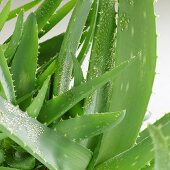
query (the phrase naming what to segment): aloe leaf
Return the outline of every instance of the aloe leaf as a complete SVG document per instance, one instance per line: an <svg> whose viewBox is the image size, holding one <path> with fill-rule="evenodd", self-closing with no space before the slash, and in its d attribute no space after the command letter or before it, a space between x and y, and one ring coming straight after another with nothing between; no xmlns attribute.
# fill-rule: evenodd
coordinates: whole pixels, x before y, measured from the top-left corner
<svg viewBox="0 0 170 170"><path fill-rule="evenodd" d="M106 161L96 166L95 170L115 169L118 170L128 170L126 169L134 170L138 170L142 168L146 165L151 161L153 160L154 156L154 152L153 144L152 140L150 136L149 136L143 140L133 147L122 153L109 159ZM163 124L161 129L164 135L168 137L170 136L170 122L166 122L168 123L164 125ZM170 143L170 137L167 142L168 142L168 146Z"/></svg>
<svg viewBox="0 0 170 170"><path fill-rule="evenodd" d="M10 10L11 4L11 0L9 0L5 6L2 10L0 14L0 19L1 17L0 22L0 31L1 31L8 17Z"/></svg>
<svg viewBox="0 0 170 170"><path fill-rule="evenodd" d="M7 135L3 133L0 133L0 140L2 140L8 137L7 136Z"/></svg>
<svg viewBox="0 0 170 170"><path fill-rule="evenodd" d="M71 0L64 5L57 11L53 14L48 22L48 24L47 22L45 26L44 26L42 31L40 31L39 36L40 37L41 37L51 30L54 26L58 23L72 10L75 5L77 1L78 0Z"/></svg>
<svg viewBox="0 0 170 170"><path fill-rule="evenodd" d="M81 66L77 59L77 58L72 55L72 58L74 67L73 71L74 69L73 75L74 73L74 86L77 86L82 85L80 84L84 82L83 70L82 72Z"/></svg>
<svg viewBox="0 0 170 170"><path fill-rule="evenodd" d="M61 116L67 111L80 101L98 88L103 86L105 84L110 80L114 78L126 67L133 61L134 61L134 59L131 61L127 61L123 63L119 66L101 76L88 81L87 82L82 84L79 86L75 87L68 91L58 96L57 96L50 100L45 103L42 108L38 117L38 121L39 120L44 123L50 124L51 123L55 120Z"/></svg>
<svg viewBox="0 0 170 170"><path fill-rule="evenodd" d="M30 14L24 26L23 34L21 40L20 44L15 54L11 67L11 73L13 74L13 78L16 92L17 98L19 98L27 94L32 92L34 90L36 77L37 58L38 54L38 35L36 19L34 15L35 14ZM23 103L22 107L24 108L29 105L31 98L31 97L27 100L28 101Z"/></svg>
<svg viewBox="0 0 170 170"><path fill-rule="evenodd" d="M27 11L35 6L43 0L34 0L30 2L26 4L25 4L22 6L21 6L18 8L11 11L10 12L8 18L8 20L10 20L16 17L22 10Z"/></svg>
<svg viewBox="0 0 170 170"><path fill-rule="evenodd" d="M161 118L156 121L153 125L156 126L162 126L168 123L170 119L170 113L165 114L162 118ZM140 142L149 136L150 136L148 128L144 129L141 133L140 131L139 136L136 140L136 143L139 143Z"/></svg>
<svg viewBox="0 0 170 170"><path fill-rule="evenodd" d="M0 48L0 81L6 96L7 100L13 102L11 103L15 103L15 95L13 83L12 76L10 73L7 63L6 59L5 58L4 53L1 47Z"/></svg>
<svg viewBox="0 0 170 170"><path fill-rule="evenodd" d="M170 168L170 152L168 146L168 142L167 140L160 129L160 128L150 125L148 128L149 128L149 131L153 141L154 147L155 162L155 166L154 169L157 170L169 170Z"/></svg>
<svg viewBox="0 0 170 170"><path fill-rule="evenodd" d="M89 25L89 29L86 33L84 38L85 38L82 49L81 50L77 58L80 63L81 64L82 64L87 53L89 49L93 39L94 32L96 27L96 23L98 14L99 1L97 0L95 0L93 4L92 9L93 9L92 12ZM83 37L82 38L83 40Z"/></svg>
<svg viewBox="0 0 170 170"><path fill-rule="evenodd" d="M47 40L41 43L40 44L39 52L40 52L39 56L38 57L38 63L40 66L45 63L47 62L58 53L60 52L58 51L60 51L63 40L65 34L63 33L59 35L57 35L57 36Z"/></svg>
<svg viewBox="0 0 170 170"><path fill-rule="evenodd" d="M22 112L21 110L9 103L7 101L0 97L0 130L2 131L18 144L51 170L60 169L66 169L83 170L86 168L91 157L91 152L78 144L71 141L66 138L59 135L55 132L44 125L40 123L36 120L28 116L27 113Z"/></svg>
<svg viewBox="0 0 170 170"><path fill-rule="evenodd" d="M42 87L35 98L33 100L29 107L26 109L28 114L30 114L28 115L34 118L36 118L38 115L44 102L44 101L47 91L49 85L50 77L48 77L47 80L46 79Z"/></svg>
<svg viewBox="0 0 170 170"><path fill-rule="evenodd" d="M9 64L11 60L12 59L18 46L22 35L23 27L23 11L21 11L19 15L17 20L15 29L11 39L10 39L7 49L5 51L5 56L7 59Z"/></svg>
<svg viewBox="0 0 170 170"><path fill-rule="evenodd" d="M45 80L54 73L56 69L57 61L55 60L53 61L52 62L40 75L39 75L37 79L37 83L38 85L42 85Z"/></svg>
<svg viewBox="0 0 170 170"><path fill-rule="evenodd" d="M56 132L61 134L68 138L77 140L82 139L88 138L102 133L109 128L112 128L118 124L124 118L125 112L124 111L120 112L108 113L101 114L85 115L79 117L73 118L67 120L61 121L55 125L54 129ZM71 131L69 130L72 129Z"/></svg>
<svg viewBox="0 0 170 170"><path fill-rule="evenodd" d="M0 166L0 169L3 170L19 170L21 169L12 168L4 167Z"/></svg>
<svg viewBox="0 0 170 170"><path fill-rule="evenodd" d="M112 111L126 109L127 113L124 120L114 129L109 132L109 131L105 134L102 140L102 144L99 158L98 162L102 162L107 159L124 151L129 148L134 144L138 134L143 121L144 115L146 111L149 99L152 92L152 87L155 74L156 56L156 39L155 18L153 4L153 0L149 1L148 0L136 1L129 1L119 0L119 6L117 36L117 42L115 56L115 65L119 65L123 61L127 60L128 56L138 56L138 62L134 65L121 73L122 74L113 81L114 83L111 102L109 111ZM113 148L112 150L109 148Z"/></svg>
<svg viewBox="0 0 170 170"><path fill-rule="evenodd" d="M93 0L86 0L84 1L77 1L76 5L73 12L72 16L70 20L68 28L62 44L61 50L59 54L58 66L56 69L55 75L54 90L54 95L57 95L68 90L69 88L70 80L72 76L72 69L73 65L71 55L75 55L76 51L78 47L79 43L87 17L91 8L91 7Z"/></svg>
<svg viewBox="0 0 170 170"><path fill-rule="evenodd" d="M35 12L36 17L38 25L38 31L41 31L46 24L48 22L52 15L60 4L62 0L45 0L38 8Z"/></svg>
<svg viewBox="0 0 170 170"><path fill-rule="evenodd" d="M6 157L6 161L8 165L9 166L15 168L21 169L24 170L33 169L35 166L35 161L36 161L34 157L33 157L27 153L24 153L16 151L13 155L9 150L9 153L5 153L7 158Z"/></svg>

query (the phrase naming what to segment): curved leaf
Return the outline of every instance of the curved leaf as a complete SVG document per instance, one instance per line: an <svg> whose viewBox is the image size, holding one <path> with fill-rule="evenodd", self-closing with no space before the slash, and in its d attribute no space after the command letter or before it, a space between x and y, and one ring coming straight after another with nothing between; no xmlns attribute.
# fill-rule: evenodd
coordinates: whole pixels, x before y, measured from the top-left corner
<svg viewBox="0 0 170 170"><path fill-rule="evenodd" d="M16 92L17 98L19 98L33 91L35 87L36 73L37 62L38 50L38 35L36 19L34 15L35 14L30 14L24 26L23 34L21 40L20 44L15 54L11 67L11 73L13 74L13 78ZM31 96L25 103L21 103L22 107L24 108L29 105L29 104L31 100Z"/></svg>
<svg viewBox="0 0 170 170"><path fill-rule="evenodd" d="M10 12L8 18L8 20L10 20L16 17L22 10L27 11L35 6L43 0L34 0L30 2L29 3L25 4L22 6L18 8L11 11Z"/></svg>
<svg viewBox="0 0 170 170"><path fill-rule="evenodd" d="M4 25L6 20L7 20L10 10L11 4L11 0L9 0L3 9L0 14L0 31L1 31Z"/></svg>
<svg viewBox="0 0 170 170"><path fill-rule="evenodd" d="M27 151L51 170L61 169L65 169L84 170L87 166L90 160L91 156L91 152L76 143L73 142L64 137L61 136L36 120L30 117L19 109L0 97L0 130L2 131Z"/></svg>
<svg viewBox="0 0 170 170"><path fill-rule="evenodd" d="M23 11L21 11L19 15L17 20L15 29L13 34L8 44L8 46L6 50L5 51L5 56L7 59L8 63L10 63L13 57L18 46L22 35L23 27Z"/></svg>
<svg viewBox="0 0 170 170"><path fill-rule="evenodd" d="M30 114L28 115L34 118L36 118L38 115L44 102L44 101L47 91L49 85L50 77L48 77L47 80L46 79L43 85L37 95L33 100L29 107L26 109L28 114Z"/></svg>
<svg viewBox="0 0 170 170"><path fill-rule="evenodd" d="M52 15L50 19L43 28L43 30L39 32L39 37L41 37L51 30L54 26L58 23L72 10L75 5L77 1L78 0L70 0L69 2L64 5L57 11Z"/></svg>
<svg viewBox="0 0 170 170"><path fill-rule="evenodd" d="M155 157L155 161L154 161L155 163L154 170L169 170L170 168L170 152L168 146L168 142L161 130L161 129L156 127L152 125L151 125L147 128L149 128L149 131L153 141L154 147Z"/></svg>
<svg viewBox="0 0 170 170"><path fill-rule="evenodd" d="M40 31L46 24L51 17L52 15L60 4L62 0L45 0L38 8L35 12L36 17L38 25L38 31Z"/></svg>
<svg viewBox="0 0 170 170"><path fill-rule="evenodd" d="M79 117L73 118L67 120L61 121L55 125L54 129L56 132L61 134L70 139L74 139L76 140L83 139L95 136L101 133L102 133L109 128L112 128L118 124L124 118L125 112L124 111L120 112L98 114L84 115Z"/></svg>
<svg viewBox="0 0 170 170"><path fill-rule="evenodd" d="M7 99L13 103L15 103L15 95L13 83L12 79L12 75L11 75L8 67L7 62L5 58L4 53L1 47L0 48L0 81L4 91L7 98Z"/></svg>
<svg viewBox="0 0 170 170"><path fill-rule="evenodd" d="M42 121L40 122L45 122L48 124L52 123L55 120L61 116L67 111L80 101L98 88L101 87L109 81L116 77L118 74L134 60L125 62L118 67L114 68L113 70L106 73L101 76L88 81L79 86L73 88L65 93L64 93L59 96L57 96L50 100L46 102L42 108L38 117L38 120Z"/></svg>

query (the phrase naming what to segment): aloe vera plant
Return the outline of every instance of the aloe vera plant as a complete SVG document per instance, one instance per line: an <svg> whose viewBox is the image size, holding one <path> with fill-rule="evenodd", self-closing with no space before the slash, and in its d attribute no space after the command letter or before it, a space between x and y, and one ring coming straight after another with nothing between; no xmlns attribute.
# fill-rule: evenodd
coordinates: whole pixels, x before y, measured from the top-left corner
<svg viewBox="0 0 170 170"><path fill-rule="evenodd" d="M87 170L148 170L152 169L159 170L170 170L169 148L170 144L170 114L167 114L155 123L141 132L140 131L152 90L156 64L156 29L153 0L106 0L70 0L60 7L62 0L32 0L16 9L9 10L13 1L9 0L4 6L0 14L0 32L8 20L17 17L16 25L12 34L5 42L0 45L0 170ZM65 17L72 9L72 15L66 31L42 42L38 41ZM90 54L87 76L81 66L87 59ZM25 12L37 5L37 9L24 20Z"/></svg>

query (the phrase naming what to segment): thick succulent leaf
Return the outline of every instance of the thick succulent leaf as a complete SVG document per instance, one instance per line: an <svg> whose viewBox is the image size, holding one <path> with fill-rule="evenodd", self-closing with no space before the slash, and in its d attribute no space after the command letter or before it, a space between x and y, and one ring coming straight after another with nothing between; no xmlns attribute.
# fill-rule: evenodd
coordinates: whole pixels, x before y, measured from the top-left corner
<svg viewBox="0 0 170 170"><path fill-rule="evenodd" d="M138 62L134 65L123 71L120 76L115 79L114 82L111 103L109 111L112 111L126 109L127 113L124 120L114 129L109 132L109 131L105 134L102 140L102 144L99 158L98 162L102 162L107 159L115 155L116 155L132 146L134 144L138 134L143 121L144 115L146 111L149 99L152 91L152 87L155 74L156 56L156 38L155 17L154 13L153 0L138 0L132 1L119 0L119 6L117 35L117 39L115 57L115 65L119 65L122 61L126 61L129 56L138 56ZM112 150L109 148L113 148Z"/></svg>
<svg viewBox="0 0 170 170"><path fill-rule="evenodd" d="M0 14L0 31L1 31L8 17L10 10L11 4L11 0L9 0L5 6L2 10Z"/></svg>
<svg viewBox="0 0 170 170"><path fill-rule="evenodd" d="M55 60L53 61L52 61L50 65L38 76L37 80L37 84L41 86L45 80L55 72L57 64L57 61Z"/></svg>
<svg viewBox="0 0 170 170"><path fill-rule="evenodd" d="M119 66L113 69L112 71L108 72L101 76L88 81L79 86L75 87L68 91L58 96L57 96L50 100L45 103L42 108L38 117L38 121L39 120L48 124L52 123L52 122L58 118L71 108L80 101L98 88L103 86L105 84L110 80L114 78L126 67L134 60L130 61L127 61L123 63Z"/></svg>
<svg viewBox="0 0 170 170"><path fill-rule="evenodd" d="M49 85L50 77L48 77L47 80L46 79L43 85L39 91L37 95L33 100L30 105L27 109L27 114L28 112L29 116L36 118L38 115L44 102L44 101L47 91Z"/></svg>
<svg viewBox="0 0 170 170"><path fill-rule="evenodd" d="M54 95L57 95L68 90L69 88L70 82L72 75L72 70L73 64L72 60L71 55L75 55L76 51L78 47L79 43L83 30L84 26L88 16L93 0L86 0L82 1L77 1L76 5L73 12L72 16L70 20L68 28L62 44L61 50L59 54L58 66L57 66L55 75L54 90Z"/></svg>
<svg viewBox="0 0 170 170"><path fill-rule="evenodd" d="M83 70L82 72L81 66L77 59L77 58L72 55L73 64L74 66L73 65L74 69L73 68L74 72L73 70L74 80L74 86L77 86L82 85L80 84L84 82Z"/></svg>
<svg viewBox="0 0 170 170"><path fill-rule="evenodd" d="M170 113L165 114L162 118L161 118L157 120L154 124L154 126L162 126L168 123L170 119ZM136 140L136 143L139 143L140 142L149 136L150 136L148 129L147 127L146 129L144 129L141 133L140 131L139 136Z"/></svg>
<svg viewBox="0 0 170 170"><path fill-rule="evenodd" d="M52 15L60 4L62 0L45 0L38 8L35 12L35 13L37 19L38 27L38 31L40 31L44 27L51 17Z"/></svg>
<svg viewBox="0 0 170 170"><path fill-rule="evenodd" d="M168 142L164 135L160 129L160 128L153 126L150 125L148 128L149 128L149 131L153 141L154 147L154 153L155 157L154 160L155 164L155 168L153 169L158 170L169 170L170 168L170 152L168 146Z"/></svg>
<svg viewBox="0 0 170 170"><path fill-rule="evenodd" d="M138 170L142 168L146 165L153 160L154 156L154 148L152 140L150 136L149 136L143 140L133 147L122 153L114 157L109 159L103 163L100 164L94 169L99 170L106 170L110 169L123 170L128 170L126 169L134 170ZM170 122L168 122L168 123L164 125L163 124L161 129L164 135L168 137L170 137ZM167 139L168 146L170 143L170 138Z"/></svg>
<svg viewBox="0 0 170 170"><path fill-rule="evenodd" d="M47 40L41 43L40 44L39 52L40 52L39 56L38 57L38 63L40 66L45 63L47 62L56 55L60 51L63 40L65 34L63 33L59 35L57 35L57 36Z"/></svg>
<svg viewBox="0 0 170 170"><path fill-rule="evenodd" d="M10 63L12 58L13 58L13 57L18 46L22 35L23 27L23 11L21 11L19 15L17 20L15 29L13 34L9 42L6 50L5 51L5 56L7 59L8 63Z"/></svg>
<svg viewBox="0 0 170 170"><path fill-rule="evenodd" d="M33 91L35 86L36 72L37 63L38 49L38 35L36 19L34 15L35 14L30 14L24 26L23 34L21 40L21 41L13 59L11 67L11 73L13 74L13 78L16 92L17 98L19 98ZM30 97L27 102L23 103L22 107L24 108L29 105L31 98L32 97Z"/></svg>
<svg viewBox="0 0 170 170"><path fill-rule="evenodd" d="M95 0L92 7L92 12L89 14L90 16L89 30L85 33L85 37L83 38L83 37L82 35L82 39L84 39L84 40L83 46L77 58L81 65L83 63L84 59L85 58L87 54L93 39L94 32L96 27L96 22L98 14L98 10L99 2L98 0ZM108 11L107 12L108 14Z"/></svg>
<svg viewBox="0 0 170 170"><path fill-rule="evenodd" d="M2 140L8 137L7 136L7 135L3 133L0 133L0 140Z"/></svg>
<svg viewBox="0 0 170 170"><path fill-rule="evenodd" d="M5 167L0 166L0 169L3 170L21 170L19 169L13 168Z"/></svg>
<svg viewBox="0 0 170 170"><path fill-rule="evenodd" d="M12 79L12 75L10 73L7 63L6 59L4 55L4 52L0 46L0 81L3 88L3 90L5 93L7 100L13 102L11 103L15 103L15 95L13 83Z"/></svg>
<svg viewBox="0 0 170 170"><path fill-rule="evenodd" d="M58 23L72 10L75 5L77 1L78 0L71 0L64 5L57 11L52 15L50 19L43 28L43 29L41 32L40 30L39 37L41 37L51 30L54 26Z"/></svg>
<svg viewBox="0 0 170 170"><path fill-rule="evenodd" d="M24 170L33 169L35 166L35 161L36 161L34 157L33 157L27 153L20 152L16 151L13 155L9 150L9 153L5 153L5 154L7 158L6 157L6 162L8 165L9 166L14 168L18 168Z"/></svg>
<svg viewBox="0 0 170 170"><path fill-rule="evenodd" d="M25 4L22 6L21 6L18 8L11 11L10 12L8 18L8 20L15 18L22 10L27 11L35 6L43 0L34 0L30 2L29 3Z"/></svg>
<svg viewBox="0 0 170 170"><path fill-rule="evenodd" d="M98 114L84 115L79 117L73 118L66 120L58 122L54 128L55 131L71 139L80 140L78 139L83 139L95 136L102 133L109 128L112 128L118 124L124 118L125 112L124 111L120 112L108 113Z"/></svg>
<svg viewBox="0 0 170 170"><path fill-rule="evenodd" d="M0 97L0 130L2 131L37 159L51 170L62 169L66 169L83 170L86 168L91 157L91 152L76 143L73 142L64 137L61 136L36 120L30 117L19 109Z"/></svg>

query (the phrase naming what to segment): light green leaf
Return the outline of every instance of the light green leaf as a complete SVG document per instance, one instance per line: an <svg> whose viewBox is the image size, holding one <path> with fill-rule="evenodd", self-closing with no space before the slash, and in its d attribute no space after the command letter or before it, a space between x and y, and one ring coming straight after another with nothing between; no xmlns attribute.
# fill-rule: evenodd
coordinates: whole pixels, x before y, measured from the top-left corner
<svg viewBox="0 0 170 170"><path fill-rule="evenodd" d="M153 141L154 146L155 164L154 170L169 170L170 168L170 152L168 146L168 142L161 130L160 128L150 125L148 128L149 128L149 131Z"/></svg>
<svg viewBox="0 0 170 170"><path fill-rule="evenodd" d="M0 14L0 31L1 31L4 25L6 20L7 20L10 10L11 4L11 0L9 0L5 6L2 10Z"/></svg>
<svg viewBox="0 0 170 170"><path fill-rule="evenodd" d="M109 111L114 111L119 110L126 109L127 113L124 120L115 128L104 135L101 146L100 154L98 159L98 163L102 162L128 149L134 145L135 141L140 130L150 97L152 91L152 87L155 74L156 58L156 27L154 11L154 7L153 0L136 0L131 2L130 0L119 0L118 26L117 31L117 38L115 56L115 65L119 65L122 61L126 61L129 57L138 56L138 61L133 65L126 70L123 71L120 76L116 78L113 82L113 86L111 96L112 96Z"/></svg>
<svg viewBox="0 0 170 170"><path fill-rule="evenodd" d="M75 7L67 29L66 35L65 35L59 55L58 65L56 69L55 75L54 88L54 95L58 95L68 90L69 88L70 82L72 75L72 70L73 64L72 60L71 55L75 55L76 51L78 47L79 43L83 30L86 21L92 4L93 0L85 0L81 1L82 0L78 1L77 2Z"/></svg>
<svg viewBox="0 0 170 170"><path fill-rule="evenodd" d="M6 134L13 140L27 151L37 159L51 170L61 169L65 169L84 170L87 166L90 160L91 156L91 152L78 144L71 141L66 138L61 136L36 120L30 117L19 109L0 97L0 130Z"/></svg>
<svg viewBox="0 0 170 170"><path fill-rule="evenodd" d="M113 69L112 71L108 72L101 76L88 81L79 86L75 87L68 91L64 93L59 96L57 96L50 100L46 102L43 106L38 118L41 122L45 122L48 124L52 123L55 120L61 116L67 111L80 101L98 88L101 87L109 81L116 77L118 74L134 60L130 61L127 61L123 63L119 66Z"/></svg>
<svg viewBox="0 0 170 170"><path fill-rule="evenodd" d="M13 102L11 103L15 103L15 95L13 83L12 76L10 73L9 68L7 64L7 62L5 58L4 53L2 49L2 47L0 47L0 81L6 96L7 100Z"/></svg>
<svg viewBox="0 0 170 170"><path fill-rule="evenodd" d="M52 15L50 19L43 28L43 31L40 31L39 36L40 37L41 37L51 30L54 26L58 23L72 10L75 5L77 1L78 0L71 0L65 4L57 11Z"/></svg>
<svg viewBox="0 0 170 170"><path fill-rule="evenodd" d="M16 17L22 10L27 11L35 6L43 0L34 0L30 2L26 4L25 4L22 6L21 6L18 8L11 11L10 12L8 18L8 20L10 20Z"/></svg>
<svg viewBox="0 0 170 170"><path fill-rule="evenodd" d="M18 46L22 35L23 27L23 11L21 11L19 15L17 20L15 29L13 34L8 44L8 46L6 50L5 51L5 56L7 59L8 63L10 63L13 57Z"/></svg>
<svg viewBox="0 0 170 170"><path fill-rule="evenodd" d="M80 84L84 82L83 70L82 72L81 66L77 59L77 58L72 55L73 64L74 66L73 65L74 69L73 68L74 72L73 70L74 78L74 86L82 85Z"/></svg>
<svg viewBox="0 0 170 170"><path fill-rule="evenodd" d="M29 107L26 109L28 114L30 114L28 115L34 118L36 118L38 115L44 102L44 101L47 91L49 85L50 77L48 77L43 84L43 85L37 95L33 100Z"/></svg>
<svg viewBox="0 0 170 170"><path fill-rule="evenodd" d="M35 12L36 17L38 25L38 31L41 31L46 24L48 22L52 15L55 11L62 1L63 0L45 0L38 8Z"/></svg>
<svg viewBox="0 0 170 170"><path fill-rule="evenodd" d="M33 91L35 87L36 73L37 64L38 48L38 35L36 19L34 15L35 14L30 14L24 26L23 34L21 40L20 44L15 54L13 61L12 60L11 73L13 74L13 78L16 92L17 98L19 98ZM23 108L27 107L30 103L31 99L31 96L28 100L21 104Z"/></svg>
<svg viewBox="0 0 170 170"><path fill-rule="evenodd" d="M58 122L54 128L55 131L71 139L80 140L78 139L83 139L95 136L102 133L108 129L108 128L112 128L118 124L124 117L125 113L123 110L122 112L108 113L98 114L84 115L79 117L73 118L66 120Z"/></svg>

